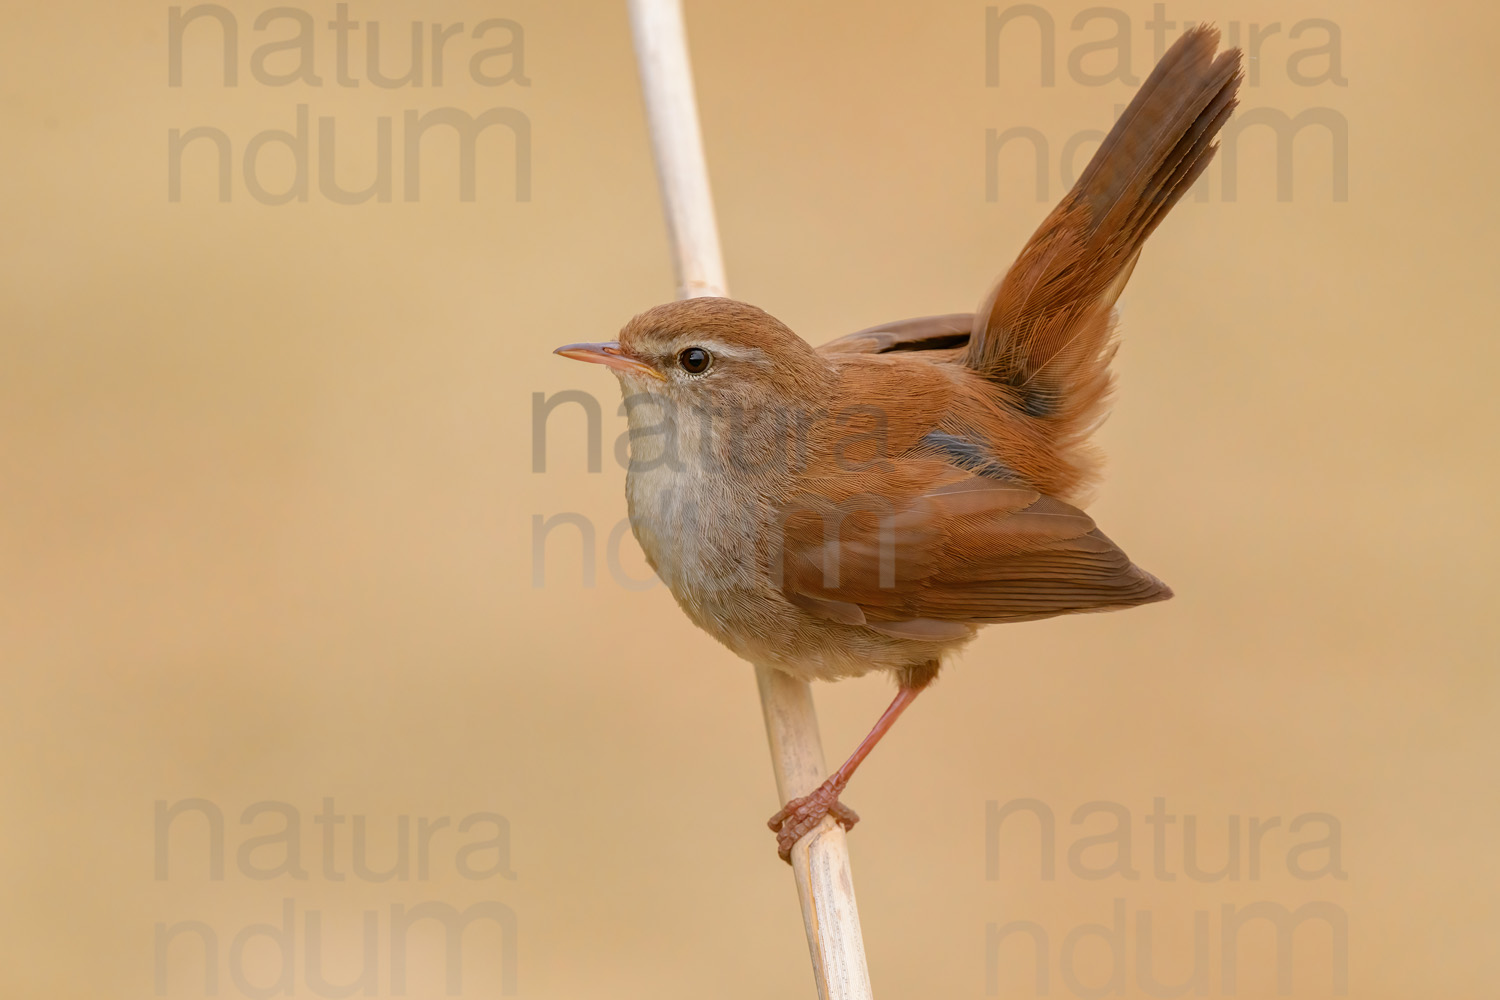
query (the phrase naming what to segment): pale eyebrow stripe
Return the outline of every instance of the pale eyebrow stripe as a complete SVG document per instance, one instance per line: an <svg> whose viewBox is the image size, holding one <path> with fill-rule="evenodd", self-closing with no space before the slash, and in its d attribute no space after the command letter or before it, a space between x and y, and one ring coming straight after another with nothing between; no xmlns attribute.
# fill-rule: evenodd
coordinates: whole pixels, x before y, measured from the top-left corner
<svg viewBox="0 0 1500 1000"><path fill-rule="evenodd" d="M679 351L690 347L700 347L709 351L715 355L738 360L765 363L768 359L764 351L758 348L747 346L729 345L707 337L689 342L684 342L674 349ZM667 344L658 341L646 340L644 345L653 353L665 355L669 349Z"/></svg>
<svg viewBox="0 0 1500 1000"><path fill-rule="evenodd" d="M765 352L758 348L746 346L734 346L726 345L716 341L706 340L692 346L700 346L715 354L740 360L757 361L763 361L767 360Z"/></svg>

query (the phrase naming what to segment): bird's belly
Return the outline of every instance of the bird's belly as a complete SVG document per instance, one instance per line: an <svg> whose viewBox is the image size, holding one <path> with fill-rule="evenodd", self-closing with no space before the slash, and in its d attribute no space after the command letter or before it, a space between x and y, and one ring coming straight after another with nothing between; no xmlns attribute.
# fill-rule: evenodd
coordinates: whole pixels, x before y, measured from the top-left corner
<svg viewBox="0 0 1500 1000"><path fill-rule="evenodd" d="M745 659L768 664L805 679L833 679L857 676L878 669L894 670L934 658L933 644L896 639L865 628L813 618L788 601L772 582L770 549L764 526L774 522L770 508L723 495L705 478L678 470L640 467L633 463L626 478L631 528L653 568L691 621Z"/></svg>

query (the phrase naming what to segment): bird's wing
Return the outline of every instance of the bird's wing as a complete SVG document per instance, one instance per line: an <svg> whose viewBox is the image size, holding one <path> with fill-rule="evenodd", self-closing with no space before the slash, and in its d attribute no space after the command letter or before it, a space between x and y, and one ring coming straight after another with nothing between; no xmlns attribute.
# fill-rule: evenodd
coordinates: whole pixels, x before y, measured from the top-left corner
<svg viewBox="0 0 1500 1000"><path fill-rule="evenodd" d="M973 313L961 313L902 320L871 327L843 336L816 348L821 354L875 354L899 351L923 351L950 350L967 346L971 335L974 321Z"/></svg>
<svg viewBox="0 0 1500 1000"><path fill-rule="evenodd" d="M810 483L806 494L790 499L782 512L780 586L788 600L815 616L906 638L939 641L967 636L971 625L1031 620L1075 612L1112 610L1170 598L1170 588L1132 563L1083 511L1010 480L974 474L937 459L908 456L874 476L841 476Z"/></svg>

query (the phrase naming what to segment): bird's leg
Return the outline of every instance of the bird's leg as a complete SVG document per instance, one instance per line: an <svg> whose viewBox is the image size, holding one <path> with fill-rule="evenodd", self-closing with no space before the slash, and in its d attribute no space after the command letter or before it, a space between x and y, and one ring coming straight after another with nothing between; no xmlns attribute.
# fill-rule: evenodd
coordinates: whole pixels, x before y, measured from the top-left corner
<svg viewBox="0 0 1500 1000"><path fill-rule="evenodd" d="M928 677L918 684L909 684L904 679L895 698L853 753L824 783L808 795L788 801L768 822L769 828L777 833L778 855L790 864L790 852L796 842L820 823L825 815L832 815L845 830L851 829L860 819L853 810L839 802L839 796L858 767L925 686Z"/></svg>

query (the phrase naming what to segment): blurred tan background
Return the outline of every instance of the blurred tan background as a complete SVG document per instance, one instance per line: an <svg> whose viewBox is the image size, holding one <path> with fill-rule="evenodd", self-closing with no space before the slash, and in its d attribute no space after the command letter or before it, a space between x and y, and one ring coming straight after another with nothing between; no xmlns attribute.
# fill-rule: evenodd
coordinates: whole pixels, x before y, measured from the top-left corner
<svg viewBox="0 0 1500 1000"><path fill-rule="evenodd" d="M396 996L392 907L498 902L515 915L514 962L491 921L467 931L462 996L572 998L811 996L793 887L762 821L777 806L750 669L689 625L664 590L624 587L607 564L609 534L624 516L614 380L549 354L560 342L607 338L632 314L673 294L623 3L401 2L352 4L349 18L381 23L385 72L403 73L410 21L513 19L525 39L483 65L505 85L476 83L468 61L512 32L450 39L443 85L415 87L372 86L359 33L339 87L330 2L310 5L320 86L256 82L251 53L296 29L286 18L256 32L262 4L228 3L239 30L239 86L224 88L217 26L197 21L184 33L182 86L169 86L169 8L163 4L7 5L0 49L0 322L0 762L4 792L0 991L11 998L268 996L285 957L254 925L294 920L292 996L317 996L360 975L365 913L375 922L370 995ZM1224 906L1328 904L1296 932L1292 995L1378 997L1491 995L1500 985L1494 832L1500 817L1494 623L1496 367L1493 5L1416 15L1408 4L1167 3L1165 19L1266 26L1243 105L1348 125L1347 198L1325 126L1296 138L1289 200L1278 200L1274 133L1245 131L1232 201L1219 164L1155 237L1122 302L1121 393L1102 438L1112 464L1095 514L1113 537L1179 593L1168 605L988 630L873 756L847 795L865 819L851 839L870 966L881 997L1160 995L1201 961L1206 995L1225 996ZM1034 21L1004 27L988 87L984 2L705 3L687 9L731 286L816 342L883 319L971 308L1062 190L1060 148L1079 131L1107 128L1133 87L1074 78L1110 70L1118 54L1078 52L1118 28L1054 0L1056 86L1042 86ZM479 138L476 200L462 201L452 134L428 136L419 199L404 199L404 113L515 108L530 122L530 200L517 200L513 138L500 126ZM313 122L308 201L266 206L246 186L241 157L257 132L294 128L300 103ZM321 194L316 120L333 120L341 186L370 184L379 117L394 119L393 199L347 206ZM844 756L890 697L876 677L817 690L828 757ZM604 404L604 470L589 474L582 411L565 405L549 421L547 472L533 472L533 393L592 392ZM1277 939L1265 921L1238 935L1237 996L1277 995ZM214 881L202 815L173 821L158 878L156 803L201 797L224 814L225 876ZM211 139L184 153L180 200L169 199L168 133L219 128L234 150L230 201L220 203ZM596 586L584 586L576 528L547 536L544 587L534 587L533 518L570 511L594 525ZM986 131L1033 127L1049 142L1047 203L1019 144L994 161L998 200L987 199ZM1056 816L1055 878L1043 878L1035 822L1022 814L986 831L987 803L1037 798ZM430 926L407 940L408 996L443 995L443 940ZM1119 6L1137 79L1152 65L1152 4ZM1123 817L1136 877L1081 878L1118 855L1120 842L1087 845ZM1187 816L1200 868L1222 868L1239 838L1238 876L1204 883L1183 870ZM281 191L293 180L285 148L263 151L261 183ZM990 938L1014 920L1047 934L1044 984L1025 936ZM1120 954L1076 927L1112 923L1116 899L1127 909ZM423 878L416 865L417 824L444 817ZM409 871L381 883L352 872L396 864L405 821ZM1162 828L1169 881L1155 872L1156 799L1179 820ZM508 855L490 826L456 829L477 812L509 821ZM286 861L293 838L306 876L251 877ZM216 940L214 989L205 981L204 931ZM158 956L160 929L197 921ZM1250 818L1266 827L1251 876ZM645 573L627 535L620 568ZM317 822L329 796L344 824Z"/></svg>

